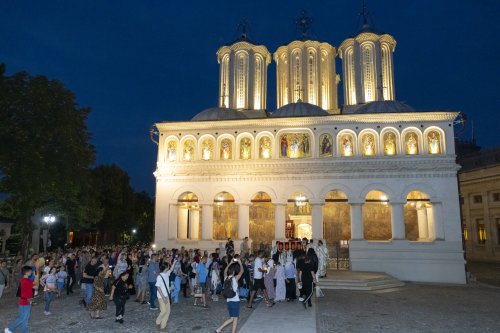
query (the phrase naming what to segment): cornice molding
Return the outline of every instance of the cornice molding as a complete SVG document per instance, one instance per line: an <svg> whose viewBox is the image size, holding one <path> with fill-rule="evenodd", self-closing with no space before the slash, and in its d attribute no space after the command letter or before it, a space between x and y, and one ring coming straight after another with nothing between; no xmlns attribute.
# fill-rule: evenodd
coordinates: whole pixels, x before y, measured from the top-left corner
<svg viewBox="0 0 500 333"><path fill-rule="evenodd" d="M447 111L434 111L432 112L420 112L381 114L350 114L332 115L317 117L301 117L279 118L263 118L236 120L212 121L207 121L161 122L155 124L158 129L163 132L167 131L192 130L221 129L249 128L282 127L296 127L328 125L333 126L343 124L341 125L378 124L410 123L413 122L452 122L457 116L459 112Z"/></svg>

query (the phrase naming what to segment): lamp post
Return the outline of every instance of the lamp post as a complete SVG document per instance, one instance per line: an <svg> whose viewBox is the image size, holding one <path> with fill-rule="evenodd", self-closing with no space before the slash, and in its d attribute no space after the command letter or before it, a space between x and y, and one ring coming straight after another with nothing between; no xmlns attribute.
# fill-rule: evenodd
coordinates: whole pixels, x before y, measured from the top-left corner
<svg viewBox="0 0 500 333"><path fill-rule="evenodd" d="M137 229L133 228L135 229L132 229L132 240L131 238L132 242L133 244L133 241L134 237L137 232Z"/></svg>
<svg viewBox="0 0 500 333"><path fill-rule="evenodd" d="M56 221L56 217L50 214L48 215L43 217L43 221L47 224L47 228L43 233L43 238L44 252L47 252L47 247L51 247L50 246L48 243L49 239L48 238L50 229L50 225L54 223Z"/></svg>

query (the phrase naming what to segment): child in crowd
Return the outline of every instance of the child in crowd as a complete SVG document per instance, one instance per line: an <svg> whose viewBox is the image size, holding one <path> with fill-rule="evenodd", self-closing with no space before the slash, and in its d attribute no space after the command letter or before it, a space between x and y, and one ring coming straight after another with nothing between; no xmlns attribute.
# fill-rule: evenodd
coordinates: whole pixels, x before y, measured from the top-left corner
<svg viewBox="0 0 500 333"><path fill-rule="evenodd" d="M53 299L54 293L56 289L56 283L57 279L56 274L56 268L52 266L47 274L43 276L45 286L44 287L44 300L45 304L44 313L45 315L49 315L51 314L50 309L50 305Z"/></svg>
<svg viewBox="0 0 500 333"><path fill-rule="evenodd" d="M57 281L57 297L60 297L61 293L61 291L63 291L65 286L65 282L68 276L67 272L65 271L65 267L63 266L59 266L58 269L58 271L56 275Z"/></svg>

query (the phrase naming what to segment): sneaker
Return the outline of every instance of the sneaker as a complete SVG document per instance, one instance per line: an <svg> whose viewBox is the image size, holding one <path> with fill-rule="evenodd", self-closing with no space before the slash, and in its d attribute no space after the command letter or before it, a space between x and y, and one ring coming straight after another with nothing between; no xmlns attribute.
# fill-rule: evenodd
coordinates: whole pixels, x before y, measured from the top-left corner
<svg viewBox="0 0 500 333"><path fill-rule="evenodd" d="M299 297L298 299L301 303L302 301L303 303L304 299L303 297Z"/></svg>
<svg viewBox="0 0 500 333"><path fill-rule="evenodd" d="M51 315L51 312L47 311L44 311L44 313L46 316Z"/></svg>
<svg viewBox="0 0 500 333"><path fill-rule="evenodd" d="M145 304L149 304L149 302L144 301L139 304L143 304L144 305Z"/></svg>
<svg viewBox="0 0 500 333"><path fill-rule="evenodd" d="M158 307L151 307L148 309L153 310L158 310Z"/></svg>
<svg viewBox="0 0 500 333"><path fill-rule="evenodd" d="M4 331L4 333L14 333L11 331L7 328L5 328Z"/></svg>

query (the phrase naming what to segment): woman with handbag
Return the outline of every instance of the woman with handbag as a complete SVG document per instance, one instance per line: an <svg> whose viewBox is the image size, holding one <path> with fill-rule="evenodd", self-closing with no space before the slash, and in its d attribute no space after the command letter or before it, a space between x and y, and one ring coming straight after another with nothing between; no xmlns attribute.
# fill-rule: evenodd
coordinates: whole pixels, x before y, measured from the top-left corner
<svg viewBox="0 0 500 333"><path fill-rule="evenodd" d="M169 281L172 271L171 267L175 266L178 260L175 260L172 265L167 261L163 262L160 266L161 273L157 276L155 287L156 285L157 292L157 297L160 309L160 313L156 319L156 327L161 330L166 329L167 323L169 318L171 305L171 295Z"/></svg>
<svg viewBox="0 0 500 333"><path fill-rule="evenodd" d="M243 267L240 259L232 259L235 260L231 264L227 266L224 272L224 281L230 278L231 282L232 289L234 292L234 297L230 298L227 298L227 306L229 315L229 319L224 322L220 327L215 330L216 333L220 333L225 327L232 324L232 333L235 333L236 331L239 316L240 304L240 300L238 290L238 283L243 273Z"/></svg>

